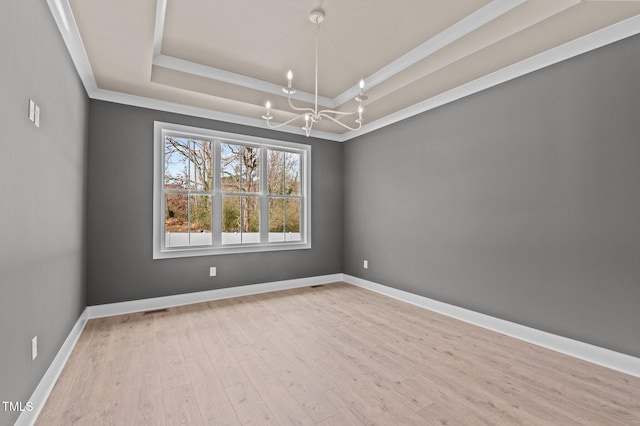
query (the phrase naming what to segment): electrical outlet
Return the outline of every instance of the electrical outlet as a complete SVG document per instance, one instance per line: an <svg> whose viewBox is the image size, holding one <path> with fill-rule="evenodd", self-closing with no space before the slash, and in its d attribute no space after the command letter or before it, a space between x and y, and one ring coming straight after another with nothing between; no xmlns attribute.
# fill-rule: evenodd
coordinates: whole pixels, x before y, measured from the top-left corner
<svg viewBox="0 0 640 426"><path fill-rule="evenodd" d="M217 268L215 267L210 267L210 277L216 276L217 272Z"/></svg>
<svg viewBox="0 0 640 426"><path fill-rule="evenodd" d="M368 260L364 260L363 264L363 268L366 269L368 269Z"/></svg>
<svg viewBox="0 0 640 426"><path fill-rule="evenodd" d="M36 127L39 127L40 125L40 108L36 103L35 108L34 123Z"/></svg>
<svg viewBox="0 0 640 426"><path fill-rule="evenodd" d="M37 336L34 336L32 339L32 360L35 360L37 356Z"/></svg>

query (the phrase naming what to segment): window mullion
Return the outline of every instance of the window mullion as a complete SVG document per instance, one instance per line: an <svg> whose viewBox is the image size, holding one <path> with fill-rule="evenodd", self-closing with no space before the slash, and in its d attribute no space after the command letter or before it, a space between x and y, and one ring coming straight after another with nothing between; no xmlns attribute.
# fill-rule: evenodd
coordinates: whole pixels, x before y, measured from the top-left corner
<svg viewBox="0 0 640 426"><path fill-rule="evenodd" d="M310 226L309 217L310 219L310 212L306 210L309 208L310 186L308 186L308 179L310 179L310 168L308 153L300 153L300 161L299 178L300 182L298 198L299 200L300 222L299 231L300 229L301 240L306 242L308 241Z"/></svg>
<svg viewBox="0 0 640 426"><path fill-rule="evenodd" d="M264 146L260 151L260 214L259 218L260 240L261 243L268 243L269 227L269 204L267 180L268 176L267 169L268 166L267 161L268 155L267 157L268 150Z"/></svg>
<svg viewBox="0 0 640 426"><path fill-rule="evenodd" d="M192 149L193 143L190 139L187 142L187 153L189 153L186 158L187 162L186 161L187 171L186 169L187 195L186 199L187 205L186 204L187 211L187 245L191 247L191 166L192 168L190 150Z"/></svg>
<svg viewBox="0 0 640 426"><path fill-rule="evenodd" d="M212 190L212 201L213 205L212 212L212 245L218 247L222 245L222 209L221 180L221 166L220 141L216 139L213 142L213 154L212 177L213 181Z"/></svg>

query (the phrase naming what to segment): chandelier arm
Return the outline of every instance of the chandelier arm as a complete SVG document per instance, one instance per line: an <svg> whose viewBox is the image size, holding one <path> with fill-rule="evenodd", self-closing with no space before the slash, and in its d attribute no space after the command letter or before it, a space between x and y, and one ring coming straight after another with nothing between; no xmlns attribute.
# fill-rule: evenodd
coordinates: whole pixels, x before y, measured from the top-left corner
<svg viewBox="0 0 640 426"><path fill-rule="evenodd" d="M291 123L296 120L302 118L304 118L305 114L300 114L285 122L273 125L270 122L270 120L267 120L267 125L269 128L276 129L284 126Z"/></svg>
<svg viewBox="0 0 640 426"><path fill-rule="evenodd" d="M332 110L319 110L318 102L319 98L319 37L320 23L324 21L325 13L323 9L318 8L311 11L309 18L316 25L315 32L315 38L314 79L315 86L313 108L305 107L298 107L294 105L291 96L295 91L292 86L293 73L290 69L287 75L287 87L282 89L287 95L288 104L291 110L301 113L286 122L278 124L270 124L273 118L270 114L271 103L267 100L266 105L266 113L263 117L267 122L267 128L276 129L289 124L303 117L306 125L302 128L305 132L306 136L310 135L314 124L325 118L351 131L357 130L362 127L363 119L363 103L367 98L364 94L364 80L359 80L360 94L354 99L360 104L355 112L347 112ZM344 117L353 115L357 113L359 117L355 120L356 126L352 127L340 121ZM337 115L340 119L335 118Z"/></svg>
<svg viewBox="0 0 640 426"><path fill-rule="evenodd" d="M357 127L351 127L334 118L329 115L323 113L319 114L319 115L332 121L336 123L349 130L357 130L361 128L362 126L362 122L359 122Z"/></svg>
<svg viewBox="0 0 640 426"><path fill-rule="evenodd" d="M316 111L314 109L306 107L298 107L294 106L291 100L291 97L289 96L287 97L290 108L291 108L296 111L302 111L310 113L314 115L316 114Z"/></svg>

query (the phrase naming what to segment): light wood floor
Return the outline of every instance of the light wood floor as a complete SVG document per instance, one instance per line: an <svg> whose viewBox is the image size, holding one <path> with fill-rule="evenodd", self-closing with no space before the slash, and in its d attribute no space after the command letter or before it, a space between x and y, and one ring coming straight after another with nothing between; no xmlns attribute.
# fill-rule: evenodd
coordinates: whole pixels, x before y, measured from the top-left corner
<svg viewBox="0 0 640 426"><path fill-rule="evenodd" d="M284 424L351 425L366 424L391 425L572 425L576 424L619 425L640 424L640 379L575 359L345 284L338 283L315 288L306 288L171 308L164 312L126 315L89 321L37 422L41 425L171 425Z"/></svg>

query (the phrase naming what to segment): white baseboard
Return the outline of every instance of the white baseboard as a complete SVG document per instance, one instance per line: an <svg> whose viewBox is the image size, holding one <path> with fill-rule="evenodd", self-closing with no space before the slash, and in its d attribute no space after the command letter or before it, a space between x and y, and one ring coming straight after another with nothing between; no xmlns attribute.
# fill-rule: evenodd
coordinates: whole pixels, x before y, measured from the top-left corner
<svg viewBox="0 0 640 426"><path fill-rule="evenodd" d="M87 322L87 312L86 307L75 324L47 370L29 400L33 407L33 411L23 411L16 422L14 426L30 426L34 424L46 402L56 382L67 362Z"/></svg>
<svg viewBox="0 0 640 426"><path fill-rule="evenodd" d="M203 302L283 290L342 281L343 274L336 274L289 280L271 282L204 291L138 300L90 306L86 307L89 319L147 311Z"/></svg>
<svg viewBox="0 0 640 426"><path fill-rule="evenodd" d="M634 376L640 377L640 358L621 353L539 330L448 304L352 276L343 273L343 280L348 283L366 289L460 320L522 340L539 346Z"/></svg>
<svg viewBox="0 0 640 426"><path fill-rule="evenodd" d="M257 284L185 294L86 307L74 326L31 397L34 410L22 412L15 426L30 426L34 424L48 397L64 367L88 319L132 313L229 298L343 281L350 284L454 318L528 342L543 347L631 375L640 377L640 358L635 357L535 329L448 304L345 274L340 273L329 275Z"/></svg>
<svg viewBox="0 0 640 426"><path fill-rule="evenodd" d="M343 273L329 275L272 282L177 295L101 305L87 306L77 321L29 400L33 404L34 410L22 412L14 426L31 426L35 423L83 330L88 319L104 317L171 307L208 301L249 295L337 282L343 280Z"/></svg>

